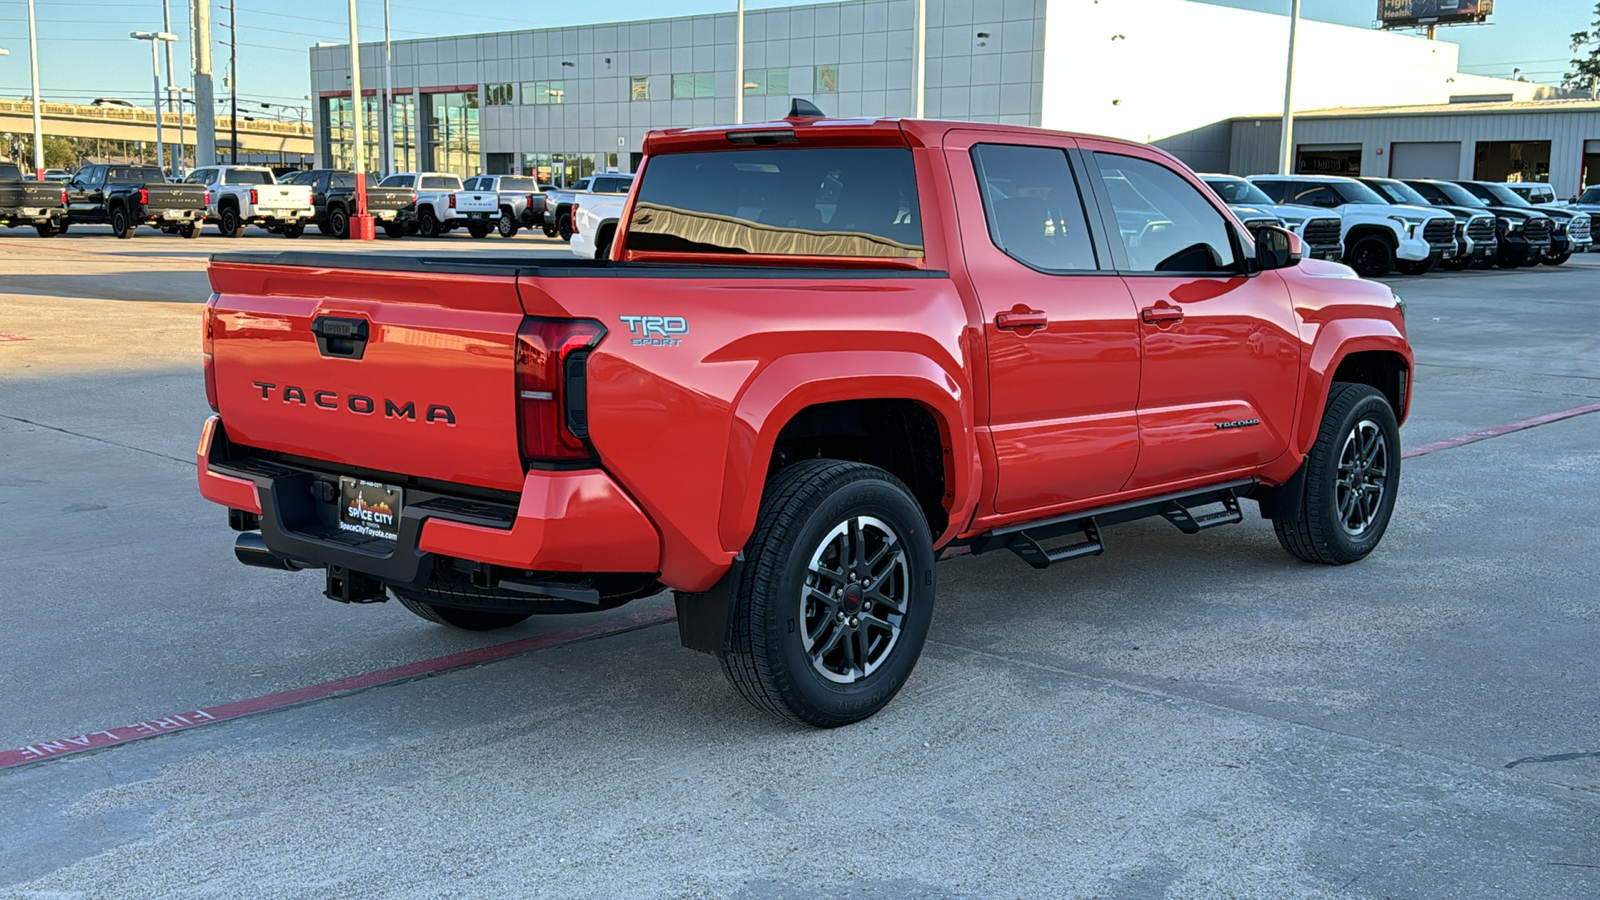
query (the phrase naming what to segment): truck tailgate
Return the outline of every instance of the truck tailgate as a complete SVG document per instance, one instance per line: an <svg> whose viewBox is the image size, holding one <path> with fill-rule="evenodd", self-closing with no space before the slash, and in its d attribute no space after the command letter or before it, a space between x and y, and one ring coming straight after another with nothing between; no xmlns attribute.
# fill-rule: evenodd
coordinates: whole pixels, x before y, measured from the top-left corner
<svg viewBox="0 0 1600 900"><path fill-rule="evenodd" d="M382 271L269 264L242 254L213 261L208 272L214 293L208 305L218 406L230 439L244 445L364 470L514 491L522 488L524 471L519 451L514 350L523 312L514 275Z"/></svg>
<svg viewBox="0 0 1600 900"><path fill-rule="evenodd" d="M151 208L168 208L190 210L196 210L205 208L207 192L204 186L195 184L149 184L145 186L147 199L146 205Z"/></svg>
<svg viewBox="0 0 1600 900"><path fill-rule="evenodd" d="M254 188L257 197L253 204L259 208L274 209L303 209L311 206L311 188L307 185L261 185Z"/></svg>

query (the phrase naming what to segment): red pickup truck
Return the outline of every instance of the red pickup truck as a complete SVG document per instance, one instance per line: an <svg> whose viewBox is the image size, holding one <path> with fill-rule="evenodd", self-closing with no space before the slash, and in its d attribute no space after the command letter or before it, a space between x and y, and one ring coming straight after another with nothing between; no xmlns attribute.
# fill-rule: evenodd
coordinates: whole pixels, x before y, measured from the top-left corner
<svg viewBox="0 0 1600 900"><path fill-rule="evenodd" d="M395 599L425 620L473 630L509 626L535 614L597 610L672 589L683 644L718 656L732 684L756 706L795 721L833 727L872 716L908 679L931 625L937 557L1008 549L1036 568L1103 551L1109 525L1159 515L1186 533L1242 520L1241 500L1255 500L1291 555L1324 565L1359 561L1382 539L1395 502L1412 361L1400 299L1338 264L1300 259L1298 237L1269 227L1253 238L1196 176L1167 154L1140 144L1026 128L929 121L819 119L797 115L776 123L654 132L608 260L289 253L217 255L204 320L205 383L213 410L198 447L200 493L229 509L239 560L256 566L324 571L327 596L350 603Z"/></svg>

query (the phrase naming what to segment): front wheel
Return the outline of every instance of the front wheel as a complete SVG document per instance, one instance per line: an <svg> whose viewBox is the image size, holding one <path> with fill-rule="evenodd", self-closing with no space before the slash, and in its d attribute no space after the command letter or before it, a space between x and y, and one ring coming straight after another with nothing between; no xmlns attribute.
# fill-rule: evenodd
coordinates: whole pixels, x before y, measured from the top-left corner
<svg viewBox="0 0 1600 900"><path fill-rule="evenodd" d="M1558 254L1546 256L1542 259L1542 264L1550 266L1557 266L1561 265L1570 259L1572 255L1572 251L1568 250Z"/></svg>
<svg viewBox="0 0 1600 900"><path fill-rule="evenodd" d="M1345 262L1360 276L1366 278L1376 278L1388 275L1393 268L1395 257L1394 247L1386 240L1376 235L1368 235L1357 240L1347 250Z"/></svg>
<svg viewBox="0 0 1600 900"><path fill-rule="evenodd" d="M1419 261L1402 260L1397 262L1397 269L1403 274L1409 276L1418 276L1427 274L1435 267L1436 259L1430 256L1428 259Z"/></svg>
<svg viewBox="0 0 1600 900"><path fill-rule="evenodd" d="M349 217L347 211L339 206L330 210L327 217L328 221L328 231L335 239L349 239Z"/></svg>
<svg viewBox="0 0 1600 900"><path fill-rule="evenodd" d="M722 660L723 670L736 689L756 707L790 721L821 727L837 727L866 719L884 707L910 677L928 634L935 596L933 540L921 509L904 484L884 470L866 464L829 460L807 460L788 466L767 482L754 534L745 549L745 561L733 585L731 647Z"/></svg>
<svg viewBox="0 0 1600 900"><path fill-rule="evenodd" d="M1316 442L1303 464L1303 491L1297 515L1274 518L1274 530L1283 548L1301 560L1331 565L1349 564L1365 557L1378 545L1391 519L1400 478L1401 450L1396 416L1385 395L1369 385L1337 382L1330 393Z"/></svg>

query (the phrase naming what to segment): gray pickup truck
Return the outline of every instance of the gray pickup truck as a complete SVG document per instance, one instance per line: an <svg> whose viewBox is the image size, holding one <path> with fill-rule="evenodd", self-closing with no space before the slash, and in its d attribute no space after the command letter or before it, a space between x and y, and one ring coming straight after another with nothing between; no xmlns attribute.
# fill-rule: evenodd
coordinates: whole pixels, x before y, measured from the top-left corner
<svg viewBox="0 0 1600 900"><path fill-rule="evenodd" d="M27 179L16 164L0 163L0 225L12 228L33 225L40 236L51 236L66 230L66 194L60 184Z"/></svg>
<svg viewBox="0 0 1600 900"><path fill-rule="evenodd" d="M554 227L563 241L570 241L572 234L572 220L571 211L574 195L582 193L605 194L627 194L632 186L634 175L624 173L607 173L593 176L579 180L567 188L553 190L545 193L545 223Z"/></svg>

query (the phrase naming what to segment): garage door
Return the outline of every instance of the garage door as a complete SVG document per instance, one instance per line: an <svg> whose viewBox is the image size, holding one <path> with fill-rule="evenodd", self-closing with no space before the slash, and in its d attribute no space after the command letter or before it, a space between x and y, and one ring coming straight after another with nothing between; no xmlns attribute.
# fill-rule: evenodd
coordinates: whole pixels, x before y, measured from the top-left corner
<svg viewBox="0 0 1600 900"><path fill-rule="evenodd" d="M1461 142L1398 142L1391 145L1390 176L1396 178L1416 178L1455 179L1460 177Z"/></svg>

